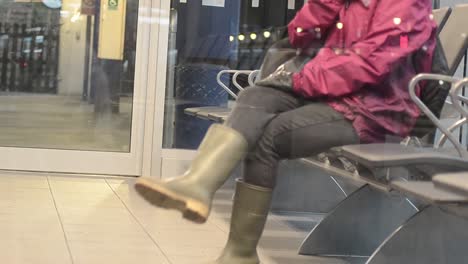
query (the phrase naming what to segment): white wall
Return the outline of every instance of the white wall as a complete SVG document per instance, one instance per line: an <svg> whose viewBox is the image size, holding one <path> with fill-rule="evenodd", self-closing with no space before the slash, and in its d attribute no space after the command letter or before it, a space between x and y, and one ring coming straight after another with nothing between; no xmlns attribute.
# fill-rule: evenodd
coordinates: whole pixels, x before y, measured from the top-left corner
<svg viewBox="0 0 468 264"><path fill-rule="evenodd" d="M79 10L81 2L80 0L63 0L61 12L62 16L61 21L62 24L60 32L60 48L59 71L59 80L58 93L61 95L81 95L83 88L84 67L85 63L86 27L86 16L73 17Z"/></svg>

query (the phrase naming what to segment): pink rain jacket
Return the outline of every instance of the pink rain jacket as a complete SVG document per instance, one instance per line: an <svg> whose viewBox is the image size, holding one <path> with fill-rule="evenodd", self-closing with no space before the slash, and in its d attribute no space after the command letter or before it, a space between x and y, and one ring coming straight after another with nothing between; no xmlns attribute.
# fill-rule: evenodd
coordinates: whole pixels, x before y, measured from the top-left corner
<svg viewBox="0 0 468 264"><path fill-rule="evenodd" d="M418 73L431 72L432 58L436 42L436 25L431 14L432 8L431 0L309 0L288 26L290 40L293 47L306 49L309 44L318 39L325 39L325 45L318 55L306 65L302 71L293 76L294 90L305 97L327 101L329 105L353 121L353 125L363 142L384 142L386 135L408 136L420 112L410 98L408 90L409 81ZM423 59L417 62L411 60L415 52L421 52Z"/></svg>

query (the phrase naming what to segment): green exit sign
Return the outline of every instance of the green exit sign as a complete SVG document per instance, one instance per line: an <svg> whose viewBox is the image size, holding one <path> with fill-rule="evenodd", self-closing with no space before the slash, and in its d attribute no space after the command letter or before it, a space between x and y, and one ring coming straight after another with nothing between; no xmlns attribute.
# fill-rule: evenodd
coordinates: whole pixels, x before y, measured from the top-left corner
<svg viewBox="0 0 468 264"><path fill-rule="evenodd" d="M119 3L118 1L120 0L108 0L108 9L111 10L117 10L118 8Z"/></svg>

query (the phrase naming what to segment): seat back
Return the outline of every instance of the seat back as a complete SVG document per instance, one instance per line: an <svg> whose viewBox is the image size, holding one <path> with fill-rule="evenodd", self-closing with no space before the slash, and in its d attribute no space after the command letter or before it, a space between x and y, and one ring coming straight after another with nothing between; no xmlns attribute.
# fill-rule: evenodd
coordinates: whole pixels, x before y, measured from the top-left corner
<svg viewBox="0 0 468 264"><path fill-rule="evenodd" d="M453 8L452 12L446 23L444 28L441 32L440 35L441 44L449 67L449 74L453 75L457 70L460 63L463 58L468 47L468 4L462 4L464 5L459 5Z"/></svg>
<svg viewBox="0 0 468 264"><path fill-rule="evenodd" d="M432 12L434 20L436 23L438 27L438 33L442 32L441 31L444 27L452 11L453 10L449 7L444 7L442 8L436 9Z"/></svg>

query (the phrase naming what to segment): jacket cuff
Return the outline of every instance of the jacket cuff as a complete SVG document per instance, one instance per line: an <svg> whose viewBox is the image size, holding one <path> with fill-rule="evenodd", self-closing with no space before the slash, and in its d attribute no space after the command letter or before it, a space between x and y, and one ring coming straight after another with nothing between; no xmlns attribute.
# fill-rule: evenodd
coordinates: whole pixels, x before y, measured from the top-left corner
<svg viewBox="0 0 468 264"><path fill-rule="evenodd" d="M294 73L292 77L293 87L292 86L294 93L301 95L303 95L304 94L302 88L303 90L303 84L302 77L301 73Z"/></svg>

